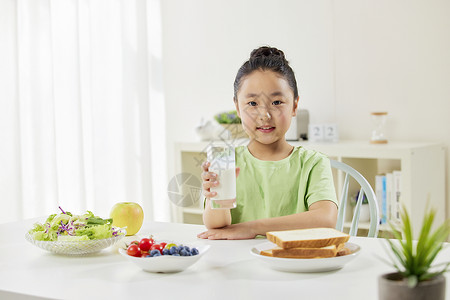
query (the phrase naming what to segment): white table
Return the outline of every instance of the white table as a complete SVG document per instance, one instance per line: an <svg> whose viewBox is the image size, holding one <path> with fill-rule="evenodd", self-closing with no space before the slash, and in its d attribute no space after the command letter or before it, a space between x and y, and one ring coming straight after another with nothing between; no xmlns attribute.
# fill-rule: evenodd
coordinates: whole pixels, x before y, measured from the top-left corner
<svg viewBox="0 0 450 300"><path fill-rule="evenodd" d="M176 241L180 243L203 243L211 245L210 250L194 265L180 273L164 274L150 273L143 271L118 254L116 248L111 248L90 256L74 257L55 255L40 249L27 242L24 238L26 232L36 220L0 224L0 299L37 299L41 298L72 299L207 299L299 299L377 299L377 280L379 275L391 271L391 267L380 261L375 255L387 258L380 239L353 237L350 241L362 247L361 254L341 270L323 273L289 273L272 270L249 253L253 245L266 241L262 239L234 241L208 241L196 239L196 234L204 230L204 226L170 223L145 223L138 235L154 234L156 238ZM438 261L450 260L450 249L446 249L438 256ZM449 278L447 290L450 291Z"/></svg>

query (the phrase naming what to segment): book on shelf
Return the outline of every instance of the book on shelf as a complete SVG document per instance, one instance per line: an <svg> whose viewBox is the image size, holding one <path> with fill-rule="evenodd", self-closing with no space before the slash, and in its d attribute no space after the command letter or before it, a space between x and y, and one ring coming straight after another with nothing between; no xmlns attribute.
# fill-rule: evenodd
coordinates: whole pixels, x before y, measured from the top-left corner
<svg viewBox="0 0 450 300"><path fill-rule="evenodd" d="M401 171L393 171L393 195L395 200L394 202L395 204L393 212L393 218L392 216L393 221L400 222L401 218L400 219L400 214L401 206L400 208L401 198Z"/></svg>
<svg viewBox="0 0 450 300"><path fill-rule="evenodd" d="M396 222L400 221L400 210L401 188L401 171L394 171L384 174L380 174L375 176L375 192L379 208L380 224L385 224L389 222Z"/></svg>
<svg viewBox="0 0 450 300"><path fill-rule="evenodd" d="M392 196L393 194L393 174L391 173L386 173L386 220L392 220L393 215L393 209L395 205L394 204Z"/></svg>
<svg viewBox="0 0 450 300"><path fill-rule="evenodd" d="M379 211L380 224L385 224L387 220L386 213L386 177L385 173L380 175L376 175L375 186L375 191L377 199Z"/></svg>

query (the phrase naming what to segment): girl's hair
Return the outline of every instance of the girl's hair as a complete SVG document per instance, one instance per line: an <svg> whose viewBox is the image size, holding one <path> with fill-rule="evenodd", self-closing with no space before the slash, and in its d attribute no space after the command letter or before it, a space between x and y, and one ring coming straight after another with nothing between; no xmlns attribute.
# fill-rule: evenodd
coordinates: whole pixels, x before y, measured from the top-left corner
<svg viewBox="0 0 450 300"><path fill-rule="evenodd" d="M294 95L295 100L298 96L297 84L294 73L288 62L285 58L283 51L273 47L263 46L251 52L249 60L244 63L240 68L236 76L234 83L234 101L237 101L237 94L241 86L242 81L247 76L256 70L263 70L261 71L269 70L277 73L283 76L288 83L292 90Z"/></svg>

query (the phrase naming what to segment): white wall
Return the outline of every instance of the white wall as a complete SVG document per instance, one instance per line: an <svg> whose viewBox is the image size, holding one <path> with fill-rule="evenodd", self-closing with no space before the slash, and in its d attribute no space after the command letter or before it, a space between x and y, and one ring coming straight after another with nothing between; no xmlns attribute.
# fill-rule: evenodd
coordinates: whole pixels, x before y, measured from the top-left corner
<svg viewBox="0 0 450 300"><path fill-rule="evenodd" d="M368 113L377 110L389 111L389 119L386 129L391 140L441 141L450 147L450 123L447 116L450 112L450 1L400 0L365 1L357 0L283 1L255 0L240 1L176 0L163 0L162 4L164 84L167 109L167 143L169 163L169 177L173 176L173 142L198 140L194 130L201 117L210 118L217 112L233 108L233 81L239 67L248 57L251 50L262 45L272 45L283 50L296 73L301 97L300 105L309 110L311 122L337 122L342 139L369 139L371 125ZM447 161L447 196L450 184L449 167Z"/></svg>
<svg viewBox="0 0 450 300"><path fill-rule="evenodd" d="M370 111L385 110L389 112L389 121L386 128L390 139L406 141L439 141L445 144L448 151L450 143L450 1L440 0L394 0L370 1L340 0L334 3L335 66L336 82L336 103L335 110L342 138L351 139L366 139L371 125L367 118ZM446 153L446 206L447 217L450 216L450 164Z"/></svg>

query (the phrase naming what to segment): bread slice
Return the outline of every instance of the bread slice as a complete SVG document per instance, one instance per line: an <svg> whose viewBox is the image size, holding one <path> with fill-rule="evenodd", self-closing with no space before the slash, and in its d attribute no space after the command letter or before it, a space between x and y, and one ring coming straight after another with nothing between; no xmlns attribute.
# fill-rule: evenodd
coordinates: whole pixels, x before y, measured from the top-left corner
<svg viewBox="0 0 450 300"><path fill-rule="evenodd" d="M340 250L345 247L343 243L338 245L332 245L324 247L318 248L291 248L285 249L278 247L272 249L266 250L261 251L260 254L267 256L285 258L302 258L306 259L311 258L322 258L335 257Z"/></svg>
<svg viewBox="0 0 450 300"><path fill-rule="evenodd" d="M320 248L332 245L337 245L342 244L348 241L350 237L349 235L332 228L310 228L308 229L304 229L280 231L272 231L266 233L267 239L278 246L285 249L290 248Z"/></svg>
<svg viewBox="0 0 450 300"><path fill-rule="evenodd" d="M349 248L345 247L341 248L343 249L338 250L337 256L343 256L351 254L352 252Z"/></svg>

